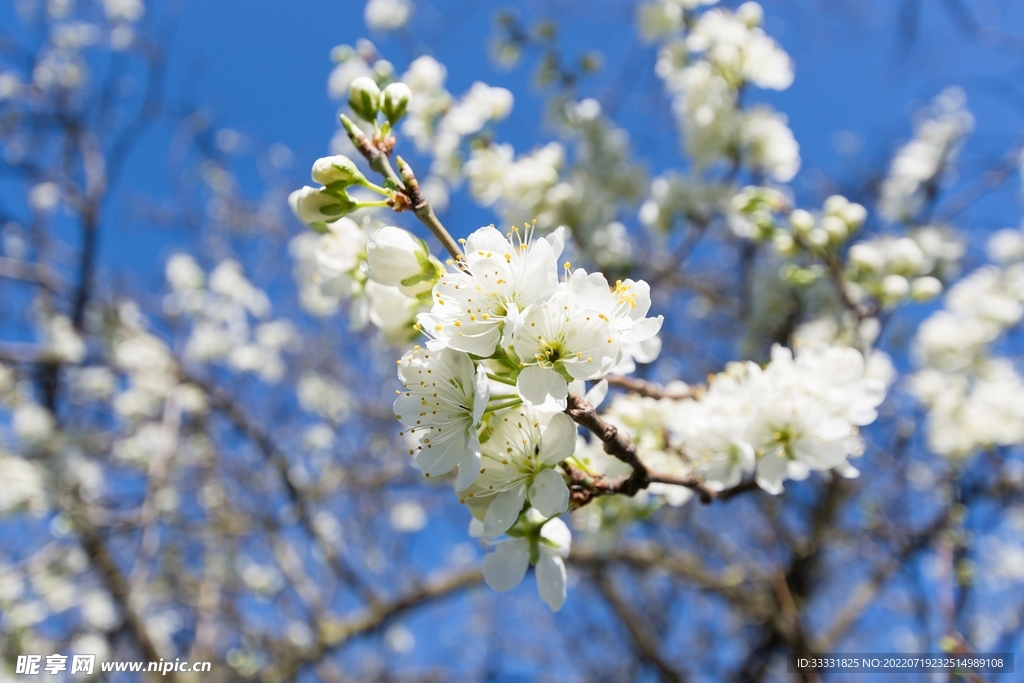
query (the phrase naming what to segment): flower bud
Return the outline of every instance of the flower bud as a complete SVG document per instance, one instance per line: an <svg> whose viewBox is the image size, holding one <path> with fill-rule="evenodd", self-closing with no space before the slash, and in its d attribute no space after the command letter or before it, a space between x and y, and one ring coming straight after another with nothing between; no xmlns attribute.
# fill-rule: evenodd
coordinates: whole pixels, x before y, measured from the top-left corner
<svg viewBox="0 0 1024 683"><path fill-rule="evenodd" d="M865 271L877 271L881 269L884 264L884 259L882 253L873 245L865 243L859 243L854 245L849 249L848 256L849 261L860 270Z"/></svg>
<svg viewBox="0 0 1024 683"><path fill-rule="evenodd" d="M856 203L848 203L842 210L839 215L847 224L851 233L855 231L861 227L867 218L867 211L863 205Z"/></svg>
<svg viewBox="0 0 1024 683"><path fill-rule="evenodd" d="M381 92L377 84L373 79L365 76L354 79L349 87L348 103L355 114L366 121L371 122L375 121L378 111Z"/></svg>
<svg viewBox="0 0 1024 683"><path fill-rule="evenodd" d="M894 300L902 299L910 292L910 285L906 278L900 275L889 275L881 280L881 289L884 296L889 299Z"/></svg>
<svg viewBox="0 0 1024 683"><path fill-rule="evenodd" d="M910 238L904 237L895 240L890 247L889 268L895 272L907 275L917 275L924 267L927 259L923 251L916 241Z"/></svg>
<svg viewBox="0 0 1024 683"><path fill-rule="evenodd" d="M352 185L362 184L366 182L366 178L359 170L353 161L344 155L337 155L318 159L313 165L311 175L313 181L329 187L340 189Z"/></svg>
<svg viewBox="0 0 1024 683"><path fill-rule="evenodd" d="M390 286L413 285L432 274L426 272L430 268L429 253L424 242L405 230L394 226L383 226L376 231L367 243L367 275L377 283Z"/></svg>
<svg viewBox="0 0 1024 683"><path fill-rule="evenodd" d="M812 266L805 268L800 267L795 264L790 263L783 267L780 272L783 278L795 285L800 286L806 286L812 284L824 274L824 269L819 266Z"/></svg>
<svg viewBox="0 0 1024 683"><path fill-rule="evenodd" d="M846 222L840 217L833 215L826 215L821 220L821 227L829 236L832 241L836 243L842 243L849 237L849 229Z"/></svg>
<svg viewBox="0 0 1024 683"><path fill-rule="evenodd" d="M784 256L791 255L796 251L796 244L791 234L784 231L778 231L772 238L773 247L777 253Z"/></svg>
<svg viewBox="0 0 1024 683"><path fill-rule="evenodd" d="M808 243L815 248L823 248L828 245L830 238L829 234L822 228L814 228L808 232L806 238Z"/></svg>
<svg viewBox="0 0 1024 683"><path fill-rule="evenodd" d="M323 228L326 223L333 222L356 209L356 202L343 191L332 194L323 190L307 186L291 193L289 197L289 204L297 218L304 223L316 229Z"/></svg>
<svg viewBox="0 0 1024 683"><path fill-rule="evenodd" d="M384 89L380 97L380 110L393 126L406 114L409 103L412 97L412 91L405 83L397 82L389 85Z"/></svg>
<svg viewBox="0 0 1024 683"><path fill-rule="evenodd" d="M814 226L814 220L811 214L805 210L801 209L795 209L789 216L790 223L794 231L798 234L807 234Z"/></svg>
<svg viewBox="0 0 1024 683"><path fill-rule="evenodd" d="M931 276L922 276L924 277L915 278L911 284L911 297L917 301L926 301L934 298L941 294L943 287L942 283L936 278Z"/></svg>
<svg viewBox="0 0 1024 683"><path fill-rule="evenodd" d="M737 8L736 13L737 18L744 22L748 27L753 28L762 24L764 17L764 13L762 8L757 2L745 2Z"/></svg>
<svg viewBox="0 0 1024 683"><path fill-rule="evenodd" d="M831 215L840 215L849 203L847 199L840 195L832 195L825 199L823 207L823 213Z"/></svg>

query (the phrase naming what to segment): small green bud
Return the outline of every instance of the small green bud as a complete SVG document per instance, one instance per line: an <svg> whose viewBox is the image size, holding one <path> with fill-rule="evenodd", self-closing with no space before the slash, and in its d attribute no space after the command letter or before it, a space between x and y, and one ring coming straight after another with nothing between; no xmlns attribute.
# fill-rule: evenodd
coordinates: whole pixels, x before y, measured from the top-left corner
<svg viewBox="0 0 1024 683"><path fill-rule="evenodd" d="M846 222L841 218L835 215L827 215L821 218L821 227L829 236L832 241L837 244L844 242L849 236L849 228Z"/></svg>
<svg viewBox="0 0 1024 683"><path fill-rule="evenodd" d="M374 122L377 116L381 92L376 82L371 78L364 76L356 79L350 84L348 102L354 113L365 121Z"/></svg>
<svg viewBox="0 0 1024 683"><path fill-rule="evenodd" d="M808 286L823 276L825 270L820 266L812 266L805 268L800 267L795 264L786 264L780 271L781 276L787 281L796 286Z"/></svg>
<svg viewBox="0 0 1024 683"><path fill-rule="evenodd" d="M910 290L912 298L917 301L927 301L933 299L941 294L943 289L943 284L937 278L930 276L917 277L912 281Z"/></svg>
<svg viewBox="0 0 1024 683"><path fill-rule="evenodd" d="M321 231L323 224L334 222L357 208L357 204L343 189L338 192L330 193L324 189L311 188L307 186L291 193L289 197L289 204L297 218L307 225Z"/></svg>
<svg viewBox="0 0 1024 683"><path fill-rule="evenodd" d="M332 190L339 189L353 185L360 185L366 183L366 178L359 170L354 162L346 156L341 155L319 158L313 165L311 174L312 180L325 186Z"/></svg>
<svg viewBox="0 0 1024 683"><path fill-rule="evenodd" d="M793 255L796 251L796 244L791 234L781 230L776 232L772 238L772 242L776 252L781 255L786 256Z"/></svg>
<svg viewBox="0 0 1024 683"><path fill-rule="evenodd" d="M822 249L828 245L830 240L829 234L822 228L812 228L806 235L806 242L813 248L818 249Z"/></svg>
<svg viewBox="0 0 1024 683"><path fill-rule="evenodd" d="M412 91L406 84L399 82L388 85L382 92L380 98L380 110L383 114L393 126L406 114L409 103L412 97Z"/></svg>
<svg viewBox="0 0 1024 683"><path fill-rule="evenodd" d="M800 235L808 233L814 226L814 219L808 211L801 209L797 209L790 213L789 220L794 232Z"/></svg>
<svg viewBox="0 0 1024 683"><path fill-rule="evenodd" d="M839 215L848 225L851 233L860 228L866 220L867 214L865 207L857 203L849 203L844 207Z"/></svg>
<svg viewBox="0 0 1024 683"><path fill-rule="evenodd" d="M885 277L881 280L880 286L883 297L891 301L897 301L907 296L910 292L910 284L906 278L900 275L893 274Z"/></svg>
<svg viewBox="0 0 1024 683"><path fill-rule="evenodd" d="M840 195L830 195L825 201L823 207L824 214L837 215L841 215L841 212L847 207L849 203L847 199Z"/></svg>
<svg viewBox="0 0 1024 683"><path fill-rule="evenodd" d="M737 17L750 28L753 28L762 25L764 18L764 13L762 8L757 2L745 2L737 8L735 13Z"/></svg>

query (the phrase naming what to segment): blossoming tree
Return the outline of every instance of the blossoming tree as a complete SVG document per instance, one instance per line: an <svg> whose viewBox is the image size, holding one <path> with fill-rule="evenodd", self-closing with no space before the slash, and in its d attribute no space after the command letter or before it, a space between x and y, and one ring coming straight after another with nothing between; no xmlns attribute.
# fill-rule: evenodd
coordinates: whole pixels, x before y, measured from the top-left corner
<svg viewBox="0 0 1024 683"><path fill-rule="evenodd" d="M956 160L975 124L962 89L947 87L916 112L912 139L896 146L882 177L814 193L794 186L803 161L788 119L762 96L794 84L794 65L758 3L652 0L628 7L681 145L671 164L653 177L609 98L586 92L602 60L590 52L571 62L547 21L531 29L514 13L500 14L491 49L502 67L536 56L549 129L527 150L503 138L516 101L511 90L477 81L462 93L449 91L446 67L426 50L409 59L383 54L367 40L334 49L327 91L342 107L330 153L309 163L312 184L294 190L287 147L255 145L167 89L161 27L168 8L132 0L52 0L19 4L21 29L0 35L0 142L17 200L3 211L0 344L0 608L4 662L42 651L98 654L100 659L211 660L217 680L473 680L516 675L577 680L819 680L813 671L786 672L786 652L1011 651L1021 643L1024 383L1017 369L1017 330L1024 313L1024 231L990 230L983 265L965 217L1015 173L1020 149L1013 147L978 176L955 179ZM161 265L166 286L127 285L100 263L98 243L133 152L152 128L166 131L174 207L135 202L132 221L184 228ZM364 20L375 33L416 31L419 8L412 0L368 0ZM1009 50L1021 41L954 11L954 20ZM497 222L483 227L460 219L459 202L487 209ZM266 170L259 186L237 171L252 164ZM125 73L146 83L141 90L120 86ZM517 588L529 573L539 598Z"/></svg>

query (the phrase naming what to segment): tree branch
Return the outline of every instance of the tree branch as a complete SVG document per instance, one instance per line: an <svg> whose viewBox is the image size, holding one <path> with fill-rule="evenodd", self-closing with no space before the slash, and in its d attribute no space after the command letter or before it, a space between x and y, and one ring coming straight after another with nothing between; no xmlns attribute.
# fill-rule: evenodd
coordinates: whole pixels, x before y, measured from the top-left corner
<svg viewBox="0 0 1024 683"><path fill-rule="evenodd" d="M316 543L333 571L358 593L369 605L376 605L379 600L374 592L342 558L331 543L316 527L308 503L302 493L289 478L289 462L287 457L258 423L251 419L241 406L226 392L208 381L184 374L182 379L200 386L210 399L212 405L231 421L234 426L256 446L268 462L277 469L288 499L294 505L299 523Z"/></svg>
<svg viewBox="0 0 1024 683"><path fill-rule="evenodd" d="M417 217L434 235L457 262L463 259L463 253L457 242L440 222L421 190L411 168L400 157L396 160L402 175L400 177L392 167L387 155L371 143L364 134L350 119L342 114L341 119L348 136L354 146L367 161L372 169L391 181L406 197L413 212ZM402 210L396 205L395 210Z"/></svg>
<svg viewBox="0 0 1024 683"><path fill-rule="evenodd" d="M610 480L602 477L591 477L570 466L566 468L574 482L573 498L578 507L596 496L616 494L632 496L652 483L662 483L682 486L692 489L699 495L702 502L709 503L715 499L717 493L710 489L695 475L680 477L659 473L652 473L640 459L629 436L601 418L592 405L581 396L574 394L569 396L566 412L575 422L592 432L603 444L605 452L630 466L633 470L630 475Z"/></svg>
<svg viewBox="0 0 1024 683"><path fill-rule="evenodd" d="M669 388L654 382L637 378L614 374L605 376L605 380L611 385L631 391L644 397L659 399L665 398L679 400L692 397L699 391L693 387L677 388Z"/></svg>
<svg viewBox="0 0 1024 683"><path fill-rule="evenodd" d="M597 586L613 611L629 633L635 649L644 660L654 666L661 675L662 679L676 683L685 683L686 679L661 652L661 644L658 638L644 621L642 617L616 589L612 580L602 572L596 572L594 578Z"/></svg>

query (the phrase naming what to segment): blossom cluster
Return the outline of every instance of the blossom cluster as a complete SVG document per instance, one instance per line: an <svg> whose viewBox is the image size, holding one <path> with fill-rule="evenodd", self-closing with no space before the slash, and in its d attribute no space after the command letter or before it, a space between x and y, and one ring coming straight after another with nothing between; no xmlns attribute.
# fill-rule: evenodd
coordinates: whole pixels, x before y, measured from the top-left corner
<svg viewBox="0 0 1024 683"><path fill-rule="evenodd" d="M739 104L739 91L746 85L775 90L785 90L793 82L793 69L788 55L761 27L764 12L756 2L746 2L734 11L716 8L694 14L699 5L715 4L710 2L677 3L664 0L642 6L640 16L642 29L650 38L662 41L656 71L673 97L673 106L680 124L686 149L700 169L722 162L742 163L754 173L781 182L789 182L800 168L799 147L787 125L785 117L762 103L745 110Z"/></svg>
<svg viewBox="0 0 1024 683"><path fill-rule="evenodd" d="M859 350L841 345L817 343L794 351L778 345L773 348L770 362L764 368L750 361L731 363L723 372L711 377L706 388L691 388L691 397L654 399L630 395L613 399L605 418L625 429L635 440L641 458L650 468L681 477L695 472L708 488L719 491L734 487L751 476L760 488L772 494L781 493L784 480L803 480L813 471L832 471L842 476L858 476L849 459L861 455L864 446L858 430L874 421L893 373L887 357L877 351L866 360ZM657 485L650 492L663 495L668 503L677 505L689 499L689 490L673 485ZM590 448L588 462L602 469L609 461ZM608 474L618 475L615 462ZM686 385L670 387L681 393Z"/></svg>
<svg viewBox="0 0 1024 683"><path fill-rule="evenodd" d="M575 453L577 428L564 412L570 391L581 392L579 384L615 372L629 372L640 362L652 361L660 349L657 337L663 318L646 317L651 304L647 283L624 280L611 287L602 274L566 267L564 280L558 280L558 260L563 248L564 230L557 230L546 238L533 236L529 225L522 231L514 227L506 236L491 226L479 229L465 240L465 257L433 285L430 311L419 315L418 326L429 338L424 347L417 345L398 362L398 374L404 386L394 405L396 416L418 439L415 462L427 477L441 475L458 468L454 489L478 521L478 532L486 538L509 537L485 563L485 578L494 589L507 590L520 581L530 559L536 564L541 596L556 610L565 598L565 571L561 558L568 550L568 529L554 518L568 510L569 490L557 466Z"/></svg>
<svg viewBox="0 0 1024 683"><path fill-rule="evenodd" d="M137 42L135 26L144 16L146 7L142 0L98 0L99 12L93 11L93 7L76 7L74 2L57 2L27 4L17 9L25 15L37 15L32 19L45 21L44 29L41 33L42 41L38 56L28 64L30 69L24 72L14 68L0 70L0 101L29 105L41 101L51 93L75 91L88 85L91 74L89 52L99 49L108 49L114 52L123 52L132 48Z"/></svg>
<svg viewBox="0 0 1024 683"><path fill-rule="evenodd" d="M620 207L634 203L643 195L647 174L632 158L628 135L609 121L596 100L588 98L578 102L570 101L559 107L556 119L557 130L573 147L571 156L562 142L552 142L517 156L509 143L493 143L475 148L463 168L472 195L482 205L495 206L506 225L534 219L539 230L549 232L560 226L567 227L587 256L603 266L620 265L629 262L632 250L623 224L618 218Z"/></svg>
<svg viewBox="0 0 1024 683"><path fill-rule="evenodd" d="M1024 317L1024 231L1007 229L996 233L989 241L989 254L996 263L979 268L953 285L946 294L944 308L932 314L918 329L914 347L915 356L921 368L910 379L911 390L928 410L927 430L929 447L936 453L960 459L986 448L1024 443L1024 382L1011 360L994 355L993 346Z"/></svg>
<svg viewBox="0 0 1024 683"><path fill-rule="evenodd" d="M965 107L966 99L963 91L957 88L946 88L930 105L919 112L914 132L916 136L898 151L891 163L888 175L880 186L879 213L891 221L907 221L913 218L931 197L935 196L940 175L955 159L964 138L973 129L974 118Z"/></svg>
<svg viewBox="0 0 1024 683"><path fill-rule="evenodd" d="M164 309L170 318L188 317L192 327L184 351L185 360L201 363L219 362L239 372L252 372L268 383L279 382L285 373L282 352L294 347L297 341L297 333L291 322L285 319L270 320L271 307L268 296L246 279L238 262L231 259L222 261L207 275L191 256L180 252L168 259L165 270L167 280L172 292L165 297ZM250 318L260 322L252 326Z"/></svg>
<svg viewBox="0 0 1024 683"><path fill-rule="evenodd" d="M905 237L879 236L853 244L848 253L846 277L854 296L871 295L885 307L891 307L910 297L919 301L932 299L942 293L944 282L956 274L965 249L964 244L950 230L931 226L924 226L911 231Z"/></svg>
<svg viewBox="0 0 1024 683"><path fill-rule="evenodd" d="M344 299L350 301L349 317L351 330L362 330L372 323L385 341L393 346L403 346L416 337L415 317L430 306L429 290L444 269L443 264L431 255L425 243L404 230L386 225L369 214L323 216L318 214L310 215L303 212L300 202L318 192L327 195L345 181L336 179L339 168L354 169L346 178L364 177L347 156L336 155L316 160L312 172L313 180L325 183L321 189L305 188L292 193L293 212L313 230L292 238L290 250L295 260L294 275L299 288L299 301L306 310L317 316L328 316L335 313Z"/></svg>

